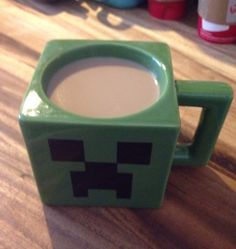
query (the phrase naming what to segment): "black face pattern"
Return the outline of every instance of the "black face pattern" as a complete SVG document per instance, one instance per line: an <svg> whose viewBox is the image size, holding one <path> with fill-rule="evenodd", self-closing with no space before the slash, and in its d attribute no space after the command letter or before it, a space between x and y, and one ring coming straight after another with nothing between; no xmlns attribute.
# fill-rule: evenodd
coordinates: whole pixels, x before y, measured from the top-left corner
<svg viewBox="0 0 236 249"><path fill-rule="evenodd" d="M48 142L51 154L51 159L54 161L74 161L72 162L79 161L85 161L84 154L84 150L83 141L79 140L65 140L53 139L49 139Z"/></svg>
<svg viewBox="0 0 236 249"><path fill-rule="evenodd" d="M86 170L85 172L75 171L70 171L73 193L75 197L88 197L88 189L105 190L115 190L118 198L124 198L126 199L131 198L132 184L133 177L131 173L117 173L117 164L128 164L149 165L151 157L152 145L151 143L118 142L117 147L117 163L101 162L86 162L85 157L83 141L79 140L49 139L48 142L52 161L59 161L84 162Z"/></svg>

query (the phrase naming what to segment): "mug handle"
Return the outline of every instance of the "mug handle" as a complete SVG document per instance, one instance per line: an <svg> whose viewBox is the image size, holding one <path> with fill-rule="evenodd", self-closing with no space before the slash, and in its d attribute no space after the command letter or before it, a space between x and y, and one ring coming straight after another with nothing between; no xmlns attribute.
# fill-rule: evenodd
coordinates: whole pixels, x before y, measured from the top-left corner
<svg viewBox="0 0 236 249"><path fill-rule="evenodd" d="M177 144L172 166L185 166L196 167L206 165L212 153L218 136L233 98L233 91L230 86L224 83L217 82L193 81L176 81L177 96L179 105L183 106L202 107L202 110L199 123L194 136L192 144Z"/></svg>

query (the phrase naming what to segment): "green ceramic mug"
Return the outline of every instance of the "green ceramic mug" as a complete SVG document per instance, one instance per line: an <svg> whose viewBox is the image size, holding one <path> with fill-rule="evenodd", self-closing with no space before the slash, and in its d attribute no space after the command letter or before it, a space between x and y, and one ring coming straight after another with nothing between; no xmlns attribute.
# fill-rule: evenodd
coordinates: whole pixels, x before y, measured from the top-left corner
<svg viewBox="0 0 236 249"><path fill-rule="evenodd" d="M184 165L190 167L196 167L206 165L210 157L233 96L232 90L227 84L216 82L191 82L174 80L169 49L167 45L153 42L99 41L57 40L49 42L41 56L32 81L23 100L19 117L20 124L42 201L49 205L74 205L89 206L142 207L149 208L160 207L164 196L167 182L172 165ZM133 61L142 65L153 73L158 80L160 87L160 98L150 107L137 113L123 117L109 118L101 118L85 117L64 111L56 106L50 101L45 92L49 81L58 70L69 63L89 57L115 57ZM179 106L203 107L201 117L192 145L177 144L177 140L180 130Z"/></svg>

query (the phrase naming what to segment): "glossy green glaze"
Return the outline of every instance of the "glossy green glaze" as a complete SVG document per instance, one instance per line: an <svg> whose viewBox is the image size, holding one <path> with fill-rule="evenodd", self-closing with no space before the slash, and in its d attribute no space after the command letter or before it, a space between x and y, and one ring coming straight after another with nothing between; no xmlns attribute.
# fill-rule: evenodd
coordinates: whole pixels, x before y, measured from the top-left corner
<svg viewBox="0 0 236 249"><path fill-rule="evenodd" d="M164 44L148 42L97 41L57 40L48 43L41 56L32 81L23 100L20 112L19 120L40 194L43 202L50 205L113 206L138 207L146 207L151 208L160 207L163 199L168 178L172 163L191 166L201 166L207 163L231 101L232 97L232 90L226 84L220 83L194 82L196 83L177 82L177 89L173 76L170 53L168 46ZM160 85L161 96L159 100L150 107L138 113L124 117L114 118L92 118L84 117L67 112L54 105L46 96L45 91L47 84L54 73L68 63L84 58L97 56L125 58L141 64L151 71L157 78ZM131 198L117 198L115 190L97 189L89 189L87 197L75 197L73 194L70 171L86 172L86 162L96 162L117 164L117 174L129 173L132 177ZM194 145L190 146L181 145L176 147L177 138L180 130L180 123L178 101L182 105L202 106L204 110L201 123L198 129ZM48 139L82 140L84 144L85 160L80 162L58 161L52 160ZM148 143L152 144L150 163L146 164L124 163L117 163L117 146L117 142Z"/></svg>
<svg viewBox="0 0 236 249"><path fill-rule="evenodd" d="M231 87L224 83L218 82L190 81L192 82L184 81L177 81L176 88L177 86L178 99L179 105L185 106L202 107L202 111L199 124L197 129L193 140L193 144L187 145L189 146L181 145L177 146L173 164L177 165L198 167L200 165L205 165L209 160L215 145L218 136L224 121L233 98L233 92Z"/></svg>

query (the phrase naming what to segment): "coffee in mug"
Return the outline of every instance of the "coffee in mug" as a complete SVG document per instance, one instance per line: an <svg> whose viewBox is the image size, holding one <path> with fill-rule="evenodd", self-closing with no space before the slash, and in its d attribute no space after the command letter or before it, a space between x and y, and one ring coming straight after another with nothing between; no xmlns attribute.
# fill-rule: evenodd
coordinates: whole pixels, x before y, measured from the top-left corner
<svg viewBox="0 0 236 249"><path fill-rule="evenodd" d="M92 57L73 62L63 67L54 74L47 87L47 94L51 100L53 102L64 110L84 116L95 117L119 117L135 113L144 110L158 100L160 92L159 86L156 78L150 71L143 66L132 61L118 58L106 57Z"/></svg>

